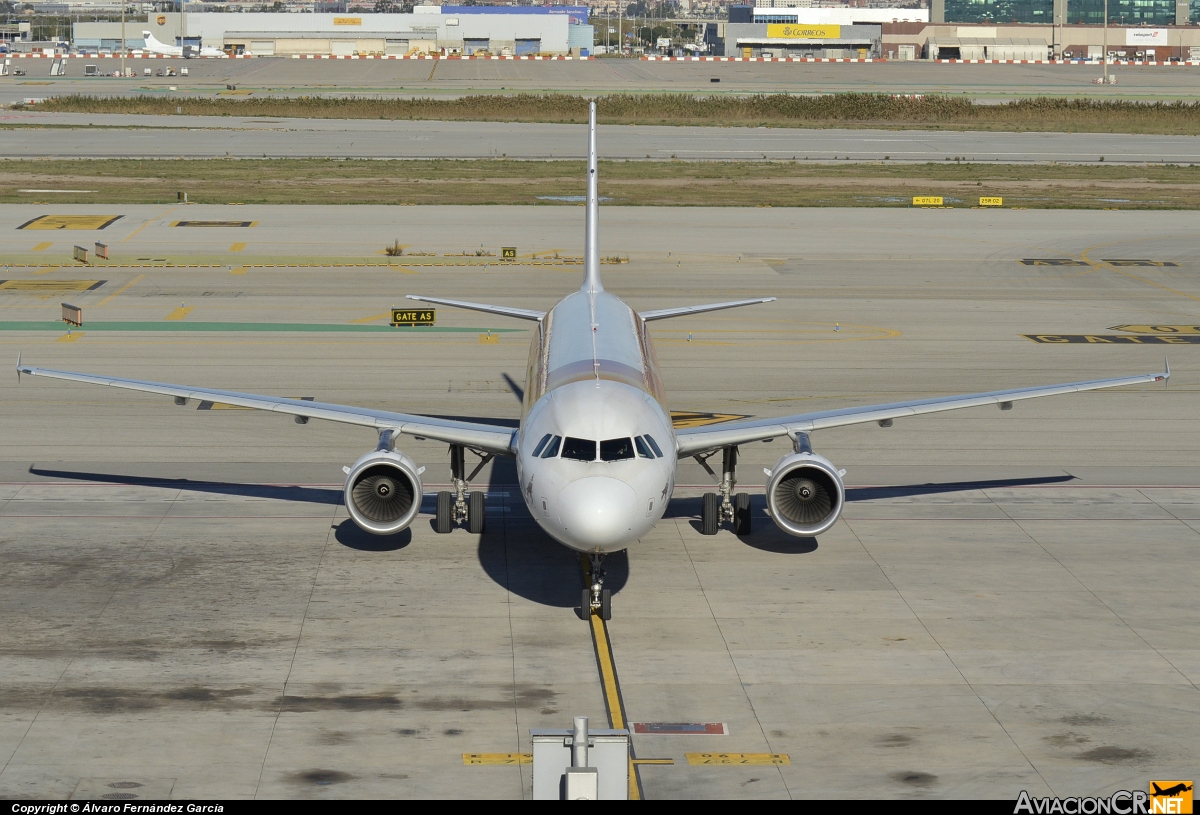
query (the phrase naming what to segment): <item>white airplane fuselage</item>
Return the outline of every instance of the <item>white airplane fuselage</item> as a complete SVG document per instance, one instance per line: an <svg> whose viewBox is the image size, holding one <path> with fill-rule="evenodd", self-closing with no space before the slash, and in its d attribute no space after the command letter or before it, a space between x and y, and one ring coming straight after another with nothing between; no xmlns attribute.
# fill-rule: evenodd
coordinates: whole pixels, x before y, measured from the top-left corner
<svg viewBox="0 0 1200 815"><path fill-rule="evenodd" d="M646 534L663 516L673 491L676 462L674 432L645 323L626 303L608 292L580 290L563 299L541 320L530 351L523 412L516 454L517 472L523 499L540 526L560 543L583 553L607 553L623 550Z"/></svg>

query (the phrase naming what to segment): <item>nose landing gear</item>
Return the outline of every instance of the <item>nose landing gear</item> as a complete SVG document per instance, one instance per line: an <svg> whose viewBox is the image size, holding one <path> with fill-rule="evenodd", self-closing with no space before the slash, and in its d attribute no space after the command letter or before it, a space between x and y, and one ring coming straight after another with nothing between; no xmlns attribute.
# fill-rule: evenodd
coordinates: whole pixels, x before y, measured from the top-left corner
<svg viewBox="0 0 1200 815"><path fill-rule="evenodd" d="M591 581L591 586L582 590L581 597L581 614L586 621L594 613L598 614L602 620L607 621L611 620L611 591L603 588L604 578L604 571L602 567L604 554L589 554L589 573Z"/></svg>
<svg viewBox="0 0 1200 815"><path fill-rule="evenodd" d="M738 493L733 492L736 485L736 467L738 455L738 446L722 447L722 473L717 493L705 493L702 500L701 531L703 535L715 535L723 522L731 525L736 535L742 536L751 534L750 494L744 492ZM717 474L708 466L707 459L715 455L715 451L705 456L698 455L694 458L707 472L715 478Z"/></svg>
<svg viewBox="0 0 1200 815"><path fill-rule="evenodd" d="M490 453L485 454L472 450L482 458L473 471L464 477L465 471L465 445L450 445L452 477L454 491L442 491L437 494L435 525L436 532L443 534L450 533L456 524L465 525L470 534L482 534L485 530L485 494L480 491L469 491L469 483L495 455Z"/></svg>

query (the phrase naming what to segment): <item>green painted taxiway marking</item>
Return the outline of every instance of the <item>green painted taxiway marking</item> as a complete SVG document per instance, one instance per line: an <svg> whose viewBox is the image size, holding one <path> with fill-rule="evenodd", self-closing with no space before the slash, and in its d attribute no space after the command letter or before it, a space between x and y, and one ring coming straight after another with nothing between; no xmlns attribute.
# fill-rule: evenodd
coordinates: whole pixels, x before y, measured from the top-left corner
<svg viewBox="0 0 1200 815"><path fill-rule="evenodd" d="M344 324L267 323L215 322L88 321L86 327L87 331L170 332L304 332L329 333L481 333L489 330L492 334L518 332L522 329L504 328L455 327L394 327L386 325ZM0 321L0 331L64 331L64 323L56 321Z"/></svg>

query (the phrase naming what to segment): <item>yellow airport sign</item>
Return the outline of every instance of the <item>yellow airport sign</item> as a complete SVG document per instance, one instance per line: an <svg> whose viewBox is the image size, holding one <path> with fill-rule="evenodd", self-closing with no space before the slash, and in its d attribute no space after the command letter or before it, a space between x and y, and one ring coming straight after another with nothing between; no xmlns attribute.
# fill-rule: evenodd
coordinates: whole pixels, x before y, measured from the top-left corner
<svg viewBox="0 0 1200 815"><path fill-rule="evenodd" d="M913 206L943 206L943 197L939 196L914 196L912 200Z"/></svg>
<svg viewBox="0 0 1200 815"><path fill-rule="evenodd" d="M979 207L998 207L1003 206L1003 197L980 197L979 202Z"/></svg>
<svg viewBox="0 0 1200 815"><path fill-rule="evenodd" d="M436 309L391 309L391 326L431 326L435 324L436 314Z"/></svg>
<svg viewBox="0 0 1200 815"><path fill-rule="evenodd" d="M362 17L335 17L332 23L336 26L362 26Z"/></svg>
<svg viewBox="0 0 1200 815"><path fill-rule="evenodd" d="M837 39L841 37L841 25L773 24L767 24L767 38L778 39Z"/></svg>
<svg viewBox="0 0 1200 815"><path fill-rule="evenodd" d="M501 252L501 258L504 260L515 260L517 255L517 251L516 247L502 247Z"/></svg>
<svg viewBox="0 0 1200 815"><path fill-rule="evenodd" d="M754 753L687 753L686 757L689 765L791 765L790 756L786 754Z"/></svg>
<svg viewBox="0 0 1200 815"><path fill-rule="evenodd" d="M22 230L102 230L124 216L118 215L42 215L16 227Z"/></svg>
<svg viewBox="0 0 1200 815"><path fill-rule="evenodd" d="M525 765L532 764L532 754L528 753L463 753L463 765Z"/></svg>

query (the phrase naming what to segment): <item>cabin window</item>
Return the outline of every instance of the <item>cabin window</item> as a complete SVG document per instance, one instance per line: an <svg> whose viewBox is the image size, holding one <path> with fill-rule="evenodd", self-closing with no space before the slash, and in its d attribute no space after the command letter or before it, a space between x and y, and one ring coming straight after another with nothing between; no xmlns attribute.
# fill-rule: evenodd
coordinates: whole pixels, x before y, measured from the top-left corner
<svg viewBox="0 0 1200 815"><path fill-rule="evenodd" d="M652 459L655 457L646 442L642 436L639 436L634 438L635 445L639 456L645 458Z"/></svg>
<svg viewBox="0 0 1200 815"><path fill-rule="evenodd" d="M562 458L580 461L595 461L597 452L597 442L594 440L588 440L566 437L562 446Z"/></svg>
<svg viewBox="0 0 1200 815"><path fill-rule="evenodd" d="M604 440L600 442L600 458L604 461L614 461L631 459L635 456L633 443L629 437Z"/></svg>
<svg viewBox="0 0 1200 815"><path fill-rule="evenodd" d="M663 452L651 435L647 434L644 437L657 457L663 457Z"/></svg>
<svg viewBox="0 0 1200 815"><path fill-rule="evenodd" d="M562 438L556 435L552 437L552 438L541 455L542 458L555 458L558 454Z"/></svg>
<svg viewBox="0 0 1200 815"><path fill-rule="evenodd" d="M545 434L540 441L539 441L532 454L533 457L538 457L541 453L543 449L552 437L552 434Z"/></svg>

